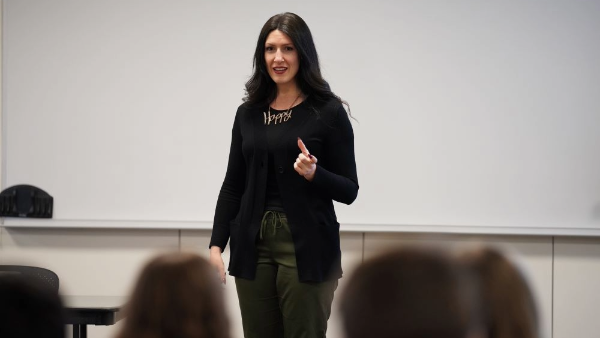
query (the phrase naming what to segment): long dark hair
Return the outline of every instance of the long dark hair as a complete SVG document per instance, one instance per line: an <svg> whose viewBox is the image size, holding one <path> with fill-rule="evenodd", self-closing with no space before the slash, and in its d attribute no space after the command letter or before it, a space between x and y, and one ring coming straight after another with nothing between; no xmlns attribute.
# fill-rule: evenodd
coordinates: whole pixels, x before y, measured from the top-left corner
<svg viewBox="0 0 600 338"><path fill-rule="evenodd" d="M443 250L427 247L413 247L408 246L382 253L366 261L356 269L345 287L340 306L343 324L347 338L369 337L388 338L432 337L463 338L481 331L482 323L479 314L481 307L475 282L469 271L453 261Z"/></svg>
<svg viewBox="0 0 600 338"><path fill-rule="evenodd" d="M245 85L246 91L245 102L252 106L267 105L275 99L277 94L277 88L275 83L271 78L267 70L264 55L266 39L272 31L278 30L290 37L298 53L299 63L299 70L296 76L297 85L303 94L314 104L323 103L333 99L348 107L348 104L332 92L329 85L322 77L316 48L309 28L301 17L293 13L286 12L272 16L264 25L259 35L253 61L253 74Z"/></svg>
<svg viewBox="0 0 600 338"><path fill-rule="evenodd" d="M539 322L536 303L533 293L525 276L515 263L499 249L490 247L481 247L463 253L458 259L467 267L472 270L480 282L481 298L484 306L483 310L487 327L487 337L492 338L539 338Z"/></svg>
<svg viewBox="0 0 600 338"><path fill-rule="evenodd" d="M139 276L129 302L125 309L127 320L116 338L229 338L229 323L225 311L222 289L213 268L208 261L193 252L174 252L159 255L146 264Z"/></svg>

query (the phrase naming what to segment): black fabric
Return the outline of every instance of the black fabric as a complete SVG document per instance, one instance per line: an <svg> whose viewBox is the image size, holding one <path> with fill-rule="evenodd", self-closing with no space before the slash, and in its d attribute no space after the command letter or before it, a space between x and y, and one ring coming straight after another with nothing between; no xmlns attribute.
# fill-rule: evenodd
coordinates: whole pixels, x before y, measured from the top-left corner
<svg viewBox="0 0 600 338"><path fill-rule="evenodd" d="M272 153L269 153L268 173L267 180L267 187L266 192L265 205L264 210L276 211L281 212L285 212L281 198L281 194L279 192L279 188L277 180L277 174L275 170L273 155Z"/></svg>
<svg viewBox="0 0 600 338"><path fill-rule="evenodd" d="M294 240L299 277L302 282L312 281L316 282L342 277L339 228L332 200L350 205L355 199L359 190L354 153L354 136L349 118L342 105L335 101L316 106L306 101L293 108L291 119L280 123L290 129L281 135L281 141L272 146L273 168L276 174L280 194ZM264 210L268 171L268 128L275 127L272 123L265 126L265 116L268 107L258 109L241 105L237 111L232 131L232 138L226 175L218 197L210 246L219 246L222 250L230 242L230 254L229 273L234 276L254 280L257 259L256 240ZM308 149L319 160L313 182L308 181L294 170L293 165L300 151L297 145L297 137L302 138Z"/></svg>

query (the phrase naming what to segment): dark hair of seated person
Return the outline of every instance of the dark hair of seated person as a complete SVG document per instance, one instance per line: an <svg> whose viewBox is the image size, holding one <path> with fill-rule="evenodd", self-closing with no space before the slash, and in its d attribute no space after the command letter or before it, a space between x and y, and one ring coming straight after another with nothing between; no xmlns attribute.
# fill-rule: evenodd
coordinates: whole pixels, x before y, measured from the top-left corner
<svg viewBox="0 0 600 338"><path fill-rule="evenodd" d="M464 269L447 253L430 248L407 247L384 253L366 261L354 271L341 297L342 322L347 338L471 338L480 337L481 323L478 315L479 309L475 283L468 271Z"/></svg>
<svg viewBox="0 0 600 338"><path fill-rule="evenodd" d="M539 328L539 322L536 304L533 293L523 273L516 264L498 249L489 247L481 247L466 251L459 256L459 260L468 268L472 270L479 282L483 307L484 321L488 338L536 338L540 337Z"/></svg>
<svg viewBox="0 0 600 338"><path fill-rule="evenodd" d="M218 274L208 261L195 253L187 252L173 252L159 255L148 262L141 272L128 303L124 308L125 321L121 330L116 338L229 338L229 330L223 297L223 289L218 278Z"/></svg>
<svg viewBox="0 0 600 338"><path fill-rule="evenodd" d="M65 332L65 322L64 311L61 300L56 291L51 289L35 279L18 275L2 273L0 277L0 338L64 338Z"/></svg>

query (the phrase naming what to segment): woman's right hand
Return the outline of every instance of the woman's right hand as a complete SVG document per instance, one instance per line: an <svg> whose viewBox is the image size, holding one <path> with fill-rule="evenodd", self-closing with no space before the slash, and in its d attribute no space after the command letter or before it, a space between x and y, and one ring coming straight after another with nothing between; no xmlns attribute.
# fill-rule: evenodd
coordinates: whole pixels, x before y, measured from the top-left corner
<svg viewBox="0 0 600 338"><path fill-rule="evenodd" d="M223 284L226 284L226 275L225 273L224 262L222 258L221 252L221 248L216 246L212 246L210 249L210 258L209 260L211 264L212 265L217 269L220 279Z"/></svg>

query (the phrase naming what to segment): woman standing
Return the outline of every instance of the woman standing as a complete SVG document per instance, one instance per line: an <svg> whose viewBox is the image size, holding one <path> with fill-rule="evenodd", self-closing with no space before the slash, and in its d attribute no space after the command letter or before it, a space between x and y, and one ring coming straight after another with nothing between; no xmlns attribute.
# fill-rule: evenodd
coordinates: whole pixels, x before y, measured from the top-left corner
<svg viewBox="0 0 600 338"><path fill-rule="evenodd" d="M325 337L334 292L341 274L339 227L333 205L333 200L350 205L355 199L359 189L355 162L353 130L342 100L331 91L327 82L322 78L317 54L310 30L302 18L291 12L272 16L261 29L254 57L254 72L246 86L245 102L238 108L232 131L232 139L227 170L217 203L210 246L210 259L225 283L225 271L221 254L229 239L231 253L228 271L235 279L246 338L293 337Z"/></svg>

